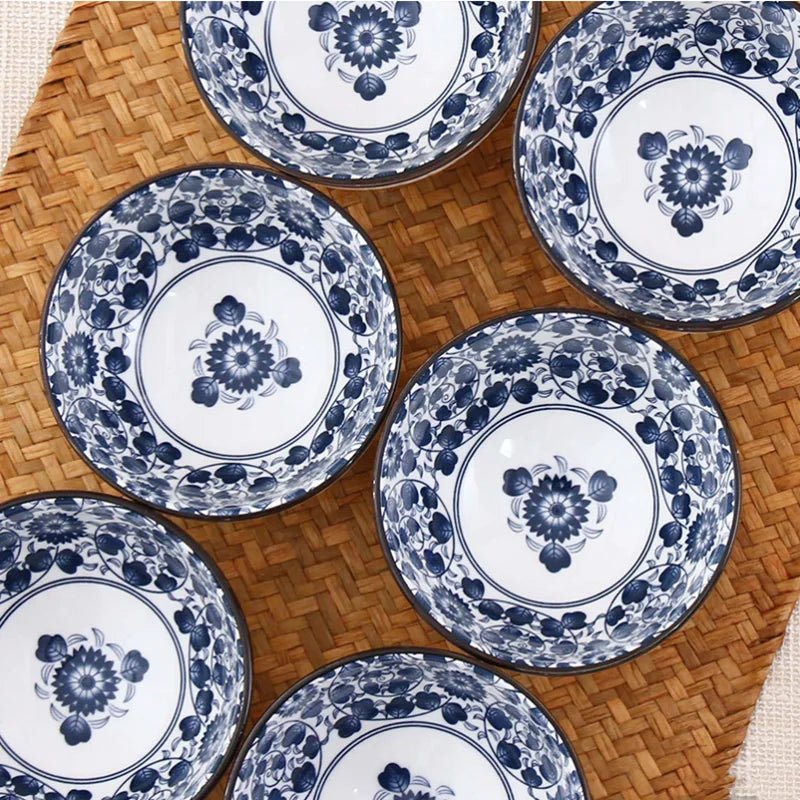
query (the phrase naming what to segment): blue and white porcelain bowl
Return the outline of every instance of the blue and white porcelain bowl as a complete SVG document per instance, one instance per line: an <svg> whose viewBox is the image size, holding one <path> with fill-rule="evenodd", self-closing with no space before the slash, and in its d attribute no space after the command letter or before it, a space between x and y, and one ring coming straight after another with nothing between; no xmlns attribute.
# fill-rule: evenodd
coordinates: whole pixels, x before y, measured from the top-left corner
<svg viewBox="0 0 800 800"><path fill-rule="evenodd" d="M479 143L498 122L521 85L534 52L540 15L536 2L408 2L347 0L336 2L191 2L182 4L182 30L187 59L199 91L219 121L251 151L284 170L328 184L356 187L396 184L415 179L445 166Z"/></svg>
<svg viewBox="0 0 800 800"><path fill-rule="evenodd" d="M108 798L192 800L204 796L226 768L242 734L250 702L252 676L249 641L244 619L228 584L209 558L175 526L126 502L101 495L74 493L31 495L0 506L0 760L0 795L8 798L94 800Z"/></svg>
<svg viewBox="0 0 800 800"><path fill-rule="evenodd" d="M519 110L515 146L516 179L529 222L546 250L565 275L600 302L664 327L714 329L750 322L787 306L800 295L800 191L798 184L798 121L800 117L800 13L793 2L702 3L670 2L600 2L578 17L550 45L532 75Z"/></svg>
<svg viewBox="0 0 800 800"><path fill-rule="evenodd" d="M588 791L573 750L548 712L520 687L485 667L441 651L383 651L368 652L325 667L290 689L264 714L238 756L226 794L227 800L277 800L281 798L325 800L469 800L480 797L495 800L588 800Z"/></svg>
<svg viewBox="0 0 800 800"><path fill-rule="evenodd" d="M729 427L707 386L673 350L643 331L604 316L568 309L515 314L488 322L459 336L419 369L390 414L376 465L375 496L381 538L392 570L411 601L445 636L476 654L522 670L556 672L588 671L629 659L669 635L693 613L719 576L733 543L740 505L739 469Z"/></svg>
<svg viewBox="0 0 800 800"><path fill-rule="evenodd" d="M380 257L358 225L324 196L263 169L217 165L164 174L117 199L90 222L66 254L51 286L43 317L42 358L45 380L56 416L80 455L120 490L155 507L194 517L240 517L282 508L322 488L349 466L365 447L383 416L395 384L400 348L399 323L395 294Z"/></svg>

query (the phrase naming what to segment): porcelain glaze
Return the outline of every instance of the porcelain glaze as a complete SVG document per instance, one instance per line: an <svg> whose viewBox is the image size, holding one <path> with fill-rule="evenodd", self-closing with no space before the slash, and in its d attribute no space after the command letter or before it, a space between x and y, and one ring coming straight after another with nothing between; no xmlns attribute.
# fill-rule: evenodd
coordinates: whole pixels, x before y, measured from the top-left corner
<svg viewBox="0 0 800 800"><path fill-rule="evenodd" d="M64 495L25 498L0 508L0 646L4 655L0 672L0 788L2 796L72 800L194 798L203 795L225 767L243 727L249 705L251 673L249 648L242 618L227 585L189 541L173 529L126 504L98 496Z"/></svg>
<svg viewBox="0 0 800 800"><path fill-rule="evenodd" d="M158 508L196 516L243 516L281 507L318 489L348 466L369 439L390 398L399 358L398 321L393 289L372 244L331 202L304 187L260 169L215 166L166 175L121 197L88 226L65 257L53 285L45 312L43 363L53 405L74 446L102 475L128 493Z"/></svg>
<svg viewBox="0 0 800 800"><path fill-rule="evenodd" d="M380 449L375 488L381 534L392 569L414 603L455 642L479 654L524 669L551 671L588 670L629 658L663 638L689 616L717 577L733 541L739 505L738 469L730 433L717 404L695 374L668 347L642 331L603 316L556 310L521 314L488 323L458 338L422 367L392 411Z"/></svg>
<svg viewBox="0 0 800 800"><path fill-rule="evenodd" d="M362 655L327 668L306 680L282 697L258 724L235 765L227 792L228 800L306 800L338 800L347 796L377 800L454 800L481 797L506 800L585 800L588 796L574 755L559 729L535 701L510 682L487 669L445 653L429 652L381 652Z"/></svg>
<svg viewBox="0 0 800 800"><path fill-rule="evenodd" d="M529 219L554 260L567 275L604 302L660 325L683 327L725 327L765 315L792 302L800 290L800 192L797 185L800 66L795 54L800 42L800 17L793 3L699 3L669 2L600 2L569 25L552 44L536 68L519 109L515 152L518 183Z"/></svg>
<svg viewBox="0 0 800 800"><path fill-rule="evenodd" d="M528 2L342 2L330 3L191 2L183 5L183 33L187 54L202 95L224 124L252 150L280 167L326 181L356 185L404 181L442 166L484 137L506 109L522 79L534 49L539 10Z"/></svg>

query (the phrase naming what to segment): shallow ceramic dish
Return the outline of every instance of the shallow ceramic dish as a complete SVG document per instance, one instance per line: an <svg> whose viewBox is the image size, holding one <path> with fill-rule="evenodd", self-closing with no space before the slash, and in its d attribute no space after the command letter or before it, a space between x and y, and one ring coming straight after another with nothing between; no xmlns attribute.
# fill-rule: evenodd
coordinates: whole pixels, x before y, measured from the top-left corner
<svg viewBox="0 0 800 800"><path fill-rule="evenodd" d="M292 688L269 709L248 738L234 766L226 794L227 800L253 800L304 797L326 800L356 797L366 800L445 800L480 797L495 800L527 800L532 797L571 800L588 800L588 792L575 755L554 720L524 689L484 667L441 651L372 651L326 666Z"/></svg>
<svg viewBox="0 0 800 800"><path fill-rule="evenodd" d="M795 53L800 43L800 17L793 3L608 2L591 7L556 38L538 63L520 105L515 146L517 181L529 222L558 267L572 280L601 302L665 327L718 328L744 323L774 312L794 301L800 292L800 198L797 182L800 81Z"/></svg>
<svg viewBox="0 0 800 800"><path fill-rule="evenodd" d="M219 121L251 151L285 170L326 183L355 187L395 184L415 179L445 166L479 143L502 117L522 82L535 49L539 20L538 4L523 2L344 2L330 3L193 2L182 4L182 31L187 58L200 93Z"/></svg>
<svg viewBox="0 0 800 800"><path fill-rule="evenodd" d="M720 573L733 542L740 504L739 471L731 435L721 411L703 382L670 348L642 331L606 317L577 311L552 310L504 316L463 334L427 362L407 386L391 413L381 442L376 470L375 495L381 536L391 568L412 602L445 636L474 653L523 670L561 672L592 670L631 658L666 637L693 613Z"/></svg>
<svg viewBox="0 0 800 800"><path fill-rule="evenodd" d="M396 300L382 261L358 225L322 195L265 170L217 165L162 175L117 199L89 223L63 258L46 302L42 333L42 365L57 418L82 456L117 488L153 506L189 516L240 517L285 507L328 484L362 452L382 416L394 387L400 348Z"/></svg>
<svg viewBox="0 0 800 800"><path fill-rule="evenodd" d="M241 737L249 706L252 680L249 641L244 619L224 577L198 547L168 521L148 514L129 503L101 495L59 493L27 496L0 506L0 706L0 795L34 800L167 797L184 800L202 798L224 771Z"/></svg>

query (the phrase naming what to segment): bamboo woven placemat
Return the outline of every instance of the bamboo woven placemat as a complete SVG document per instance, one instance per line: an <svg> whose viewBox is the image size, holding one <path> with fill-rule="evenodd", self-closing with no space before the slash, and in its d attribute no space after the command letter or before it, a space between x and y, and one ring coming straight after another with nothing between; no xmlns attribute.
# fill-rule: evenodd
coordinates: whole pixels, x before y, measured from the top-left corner
<svg viewBox="0 0 800 800"><path fill-rule="evenodd" d="M712 384L731 421L741 452L745 492L741 527L732 559L710 598L683 630L650 653L625 666L578 678L520 678L552 711L579 752L594 798L724 798L732 784L728 773L800 589L800 435L795 420L800 418L799 306L766 320L725 334L665 335ZM0 181L0 500L35 491L72 488L110 491L71 449L55 422L43 392L38 363L40 313L49 279L71 238L94 211L134 183L163 170L208 160L257 162L216 124L202 105L183 59L176 6L170 3L100 3L75 7L54 51L53 60ZM374 444L351 471L329 489L281 515L236 523L177 522L208 549L231 581L249 619L255 659L253 722L273 699L298 678L329 661L376 645L447 645L413 611L385 567L370 500ZM400 298L405 341L403 380L432 352L467 326L510 309L559 304L592 307L590 302L565 283L537 246L524 221L511 178L512 112L479 148L446 171L400 189L331 192L368 231L390 267ZM579 3L545 3L539 49L581 8ZM221 798L223 782L210 797Z"/></svg>

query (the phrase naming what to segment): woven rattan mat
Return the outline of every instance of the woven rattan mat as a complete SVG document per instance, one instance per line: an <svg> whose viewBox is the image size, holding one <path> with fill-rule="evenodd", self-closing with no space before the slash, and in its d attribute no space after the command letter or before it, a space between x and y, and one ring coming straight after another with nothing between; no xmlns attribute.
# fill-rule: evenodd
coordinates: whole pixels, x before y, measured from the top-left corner
<svg viewBox="0 0 800 800"><path fill-rule="evenodd" d="M729 793L728 769L742 742L750 715L800 589L800 434L795 420L800 419L800 305L779 315L729 333L666 336L709 380L729 416L741 450L745 493L741 528L730 564L707 602L683 630L650 653L622 667L576 678L520 678L553 712L576 747L595 798L723 798ZM200 161L253 161L205 111L183 59L176 6L166 3L101 3L74 8L0 183L0 500L39 490L74 488L110 491L75 454L58 428L45 399L38 364L40 311L53 270L74 234L92 213L128 186L158 172ZM227 575L248 616L255 658L254 720L277 695L299 677L333 659L378 645L446 645L408 604L383 562L370 500L374 444L349 473L329 489L284 514L238 523L214 524L179 521L211 553ZM405 341L404 380L435 349L466 327L509 309L561 304L592 306L563 280L537 246L525 223L511 178L512 112L495 131L478 149L442 173L400 189L332 193L368 231L388 263L400 296ZM581 8L579 4L552 2L544 5L540 48Z"/></svg>

